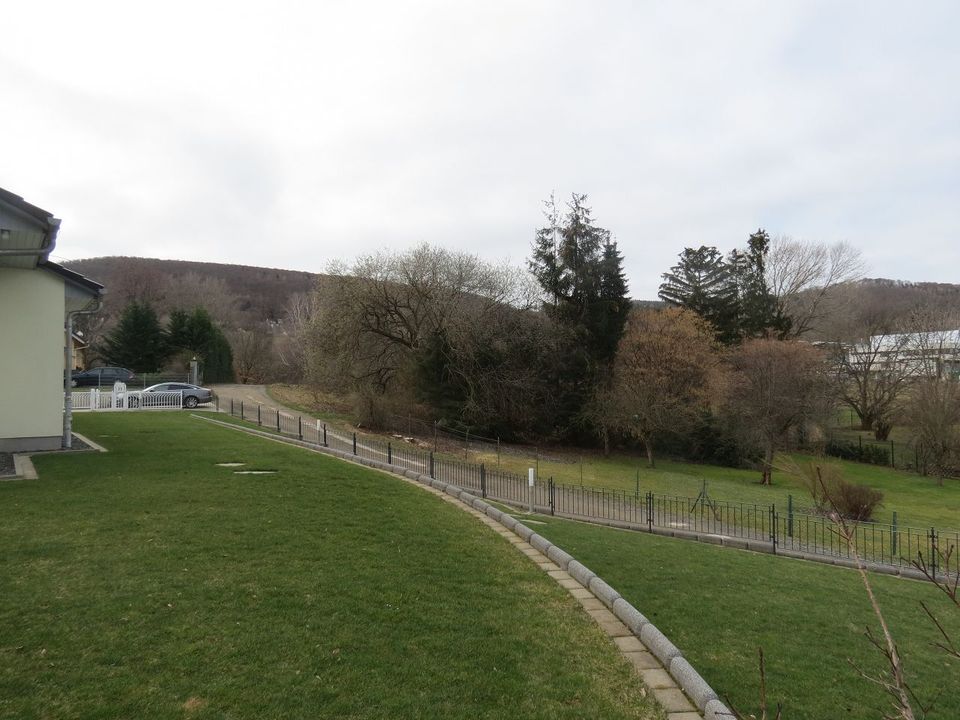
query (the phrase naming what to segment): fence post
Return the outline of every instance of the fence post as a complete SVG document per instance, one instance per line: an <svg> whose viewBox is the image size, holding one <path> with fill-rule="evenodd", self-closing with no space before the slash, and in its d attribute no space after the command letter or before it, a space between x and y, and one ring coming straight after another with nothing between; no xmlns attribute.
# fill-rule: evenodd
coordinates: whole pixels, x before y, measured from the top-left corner
<svg viewBox="0 0 960 720"><path fill-rule="evenodd" d="M894 441L890 439L890 449L891 467L895 469L895 452Z"/></svg>
<svg viewBox="0 0 960 720"><path fill-rule="evenodd" d="M392 447L390 442L388 440L387 453L387 462L388 464L392 464Z"/></svg>
<svg viewBox="0 0 960 720"><path fill-rule="evenodd" d="M931 578L936 582L937 574L937 559L938 535L935 528L931 527L929 539L930 539L930 558L929 562Z"/></svg>
<svg viewBox="0 0 960 720"><path fill-rule="evenodd" d="M891 541L891 560L895 559L897 555L898 533L898 516L897 511L893 511Z"/></svg>
<svg viewBox="0 0 960 720"><path fill-rule="evenodd" d="M357 453L357 444L356 435L355 431L352 435L352 450L354 455L358 454Z"/></svg>
<svg viewBox="0 0 960 720"><path fill-rule="evenodd" d="M258 426L262 426L261 410L261 406L258 402L257 409L257 422Z"/></svg>
<svg viewBox="0 0 960 720"><path fill-rule="evenodd" d="M770 516L770 537L773 548L773 553L776 554L778 542L778 517L775 508L775 504L771 504L769 512Z"/></svg>
<svg viewBox="0 0 960 720"><path fill-rule="evenodd" d="M219 395L215 393L214 396L215 400L216 410L219 414L220 409L219 406Z"/></svg>
<svg viewBox="0 0 960 720"><path fill-rule="evenodd" d="M244 408L244 401L242 400L240 401L241 419L245 419Z"/></svg>
<svg viewBox="0 0 960 720"><path fill-rule="evenodd" d="M648 529L652 532L653 518L653 494L651 490L646 493L646 509Z"/></svg>
<svg viewBox="0 0 960 720"><path fill-rule="evenodd" d="M230 415L233 416L234 414L234 400L231 396L230 403Z"/></svg>
<svg viewBox="0 0 960 720"><path fill-rule="evenodd" d="M298 436L299 440L303 441L302 420L302 416L298 416Z"/></svg>
<svg viewBox="0 0 960 720"><path fill-rule="evenodd" d="M486 489L485 464L481 462L480 467L480 474L481 494L482 498L487 498Z"/></svg>
<svg viewBox="0 0 960 720"><path fill-rule="evenodd" d="M434 456L433 451L430 451L429 456L429 474L431 478L434 478Z"/></svg>
<svg viewBox="0 0 960 720"><path fill-rule="evenodd" d="M555 485L552 476L550 476L548 482L548 491L550 511L551 516L555 515Z"/></svg>
<svg viewBox="0 0 960 720"><path fill-rule="evenodd" d="M323 443L325 447L328 446L327 439L327 431L326 424L324 423L322 428L323 436Z"/></svg>
<svg viewBox="0 0 960 720"><path fill-rule="evenodd" d="M276 426L277 432L281 432L280 416L280 412L278 408L276 411Z"/></svg>
<svg viewBox="0 0 960 720"><path fill-rule="evenodd" d="M793 510L793 499L792 494L788 494L788 535L791 539L793 536L794 517Z"/></svg>

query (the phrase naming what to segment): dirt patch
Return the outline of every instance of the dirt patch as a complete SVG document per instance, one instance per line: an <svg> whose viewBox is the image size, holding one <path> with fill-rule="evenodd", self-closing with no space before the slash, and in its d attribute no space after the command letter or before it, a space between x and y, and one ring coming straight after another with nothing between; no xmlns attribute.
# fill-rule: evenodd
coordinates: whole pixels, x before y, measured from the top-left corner
<svg viewBox="0 0 960 720"><path fill-rule="evenodd" d="M198 711L207 705L207 701L201 698L195 696L191 696L182 705L184 712L190 713Z"/></svg>

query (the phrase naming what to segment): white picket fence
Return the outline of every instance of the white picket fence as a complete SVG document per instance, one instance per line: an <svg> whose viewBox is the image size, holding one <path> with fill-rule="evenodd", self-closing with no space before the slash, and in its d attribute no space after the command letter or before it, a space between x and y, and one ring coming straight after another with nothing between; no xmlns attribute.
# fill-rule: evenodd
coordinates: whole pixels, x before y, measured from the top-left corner
<svg viewBox="0 0 960 720"><path fill-rule="evenodd" d="M128 391L124 383L116 382L112 390L106 391L96 388L86 391L72 393L72 406L74 411L99 411L157 409L181 409L183 405L183 396L182 391L170 392L158 392Z"/></svg>

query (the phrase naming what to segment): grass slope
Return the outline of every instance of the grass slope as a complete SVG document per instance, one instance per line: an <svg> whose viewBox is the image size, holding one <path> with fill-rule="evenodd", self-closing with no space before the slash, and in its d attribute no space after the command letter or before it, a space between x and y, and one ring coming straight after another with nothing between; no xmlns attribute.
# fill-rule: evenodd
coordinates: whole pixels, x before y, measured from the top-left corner
<svg viewBox="0 0 960 720"><path fill-rule="evenodd" d="M855 571L639 533L625 532L541 516L536 531L558 544L604 578L670 637L719 693L728 695L739 708L758 708L757 647L763 647L767 661L768 698L785 704L784 720L874 720L887 708L882 691L857 675L848 660L874 672L882 668L882 659L862 635L868 625L880 636L859 577ZM905 659L908 678L924 701L942 693L928 719L952 720L960 716L960 664L932 646L940 637L919 606L920 599L926 601L956 639L960 639L960 613L933 585L878 575L870 578Z"/></svg>
<svg viewBox="0 0 960 720"><path fill-rule="evenodd" d="M109 448L111 453L36 457L41 481L0 483L0 716L22 718L263 718L267 717L568 718L656 718L636 676L573 599L500 538L457 509L397 479L314 454L210 426L181 414L124 413L76 416L76 428ZM276 475L237 475L215 462L245 462L245 469L277 469Z"/></svg>

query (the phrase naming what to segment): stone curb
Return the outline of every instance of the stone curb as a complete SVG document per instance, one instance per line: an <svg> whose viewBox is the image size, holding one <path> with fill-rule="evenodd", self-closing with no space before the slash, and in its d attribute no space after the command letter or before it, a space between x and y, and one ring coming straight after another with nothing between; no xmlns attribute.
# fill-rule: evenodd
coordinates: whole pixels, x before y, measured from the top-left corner
<svg viewBox="0 0 960 720"><path fill-rule="evenodd" d="M454 485L377 461L366 461L351 454L306 442L200 416L192 415L208 422L337 457L401 475L455 497L499 523L526 541L534 548L545 555L603 602L613 613L657 658L678 685L704 715L706 720L729 720L733 715L719 699L715 691L683 656L681 652L661 631L600 577L570 555L517 520L484 500L461 489Z"/></svg>

